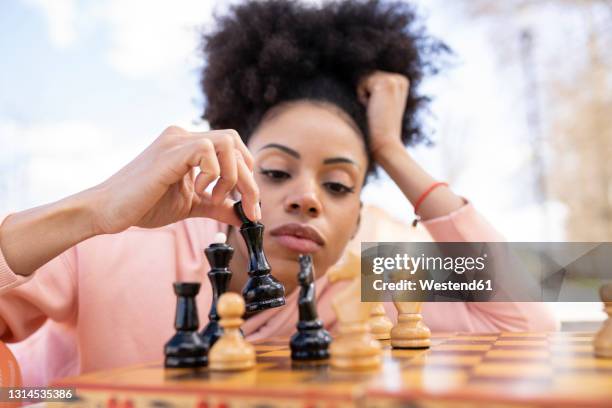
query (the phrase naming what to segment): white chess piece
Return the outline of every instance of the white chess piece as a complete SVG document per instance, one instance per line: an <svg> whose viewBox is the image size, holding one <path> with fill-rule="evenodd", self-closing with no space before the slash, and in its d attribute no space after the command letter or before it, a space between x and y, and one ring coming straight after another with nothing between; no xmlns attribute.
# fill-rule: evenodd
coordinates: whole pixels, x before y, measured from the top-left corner
<svg viewBox="0 0 612 408"><path fill-rule="evenodd" d="M394 304L398 312L398 321L391 331L391 345L395 348L426 348L430 347L431 343L430 339L431 335L431 331L423 322L421 312L422 302L401 302L395 301Z"/></svg>
<svg viewBox="0 0 612 408"><path fill-rule="evenodd" d="M600 294L601 298L604 303L604 309L609 317L604 322L601 328L595 336L593 342L595 355L598 357L607 358L612 358L612 283L608 283L600 288Z"/></svg>
<svg viewBox="0 0 612 408"><path fill-rule="evenodd" d="M220 319L219 323L224 329L223 335L217 340L209 352L209 369L216 371L223 371L246 370L254 367L256 359L254 347L244 339L240 331L240 327L243 322L242 316L245 311L245 303L243 298L239 294L229 292L224 294L218 299L217 309Z"/></svg>

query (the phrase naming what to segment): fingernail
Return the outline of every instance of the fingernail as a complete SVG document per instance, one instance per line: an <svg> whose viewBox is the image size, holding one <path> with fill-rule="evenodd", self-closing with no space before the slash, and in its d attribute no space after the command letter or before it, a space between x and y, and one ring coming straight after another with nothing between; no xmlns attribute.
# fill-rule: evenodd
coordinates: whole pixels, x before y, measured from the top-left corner
<svg viewBox="0 0 612 408"><path fill-rule="evenodd" d="M256 211L255 211L257 218L257 220L261 220L262 217L261 213L261 209L259 205L260 204L256 204L255 207Z"/></svg>

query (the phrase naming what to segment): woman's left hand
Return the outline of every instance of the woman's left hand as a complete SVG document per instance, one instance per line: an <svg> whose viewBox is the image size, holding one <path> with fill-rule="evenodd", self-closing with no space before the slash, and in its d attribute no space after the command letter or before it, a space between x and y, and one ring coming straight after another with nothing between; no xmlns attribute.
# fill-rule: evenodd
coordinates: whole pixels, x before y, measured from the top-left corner
<svg viewBox="0 0 612 408"><path fill-rule="evenodd" d="M358 85L357 91L359 99L367 108L367 117L371 140L371 147L374 159L378 161L380 155L387 151L398 148L404 149L401 140L402 122L409 89L409 82L408 78L400 74L381 71L376 71L361 79Z"/></svg>
<svg viewBox="0 0 612 408"><path fill-rule="evenodd" d="M415 206L423 192L437 181L414 160L405 148L401 140L403 118L409 90L409 79L401 74L379 71L375 71L361 80L357 88L358 97L366 107L373 159L387 172L411 203ZM447 186L442 186L431 192L419 207L419 216L424 220L446 215L462 207L465 203L464 199L454 194Z"/></svg>

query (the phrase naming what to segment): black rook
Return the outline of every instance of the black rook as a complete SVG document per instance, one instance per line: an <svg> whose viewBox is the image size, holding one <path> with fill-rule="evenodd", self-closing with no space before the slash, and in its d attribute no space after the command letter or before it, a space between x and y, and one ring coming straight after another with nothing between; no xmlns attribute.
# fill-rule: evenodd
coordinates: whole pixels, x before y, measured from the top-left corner
<svg viewBox="0 0 612 408"><path fill-rule="evenodd" d="M200 283L176 282L174 285L174 291L177 296L177 302L175 318L175 325L176 333L166 344L164 348L165 360L165 366L169 368L190 367L199 367L207 365L207 350L198 333L199 321L197 307L195 299L200 289Z"/></svg>

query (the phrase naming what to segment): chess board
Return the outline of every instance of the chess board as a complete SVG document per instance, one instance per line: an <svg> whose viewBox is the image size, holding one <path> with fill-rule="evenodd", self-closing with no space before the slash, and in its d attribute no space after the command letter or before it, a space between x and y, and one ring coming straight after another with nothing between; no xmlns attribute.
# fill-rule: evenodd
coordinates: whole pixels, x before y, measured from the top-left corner
<svg viewBox="0 0 612 408"><path fill-rule="evenodd" d="M463 407L476 405L502 407L510 406L551 407L612 407L612 359L597 359L593 357L591 333L559 333L475 333L432 336L432 348L424 350L394 350L384 341L384 362L379 370L371 372L340 372L325 364L297 364L291 362L287 339L275 339L255 344L257 353L257 366L254 370L231 373L210 372L207 368L198 371L177 369L165 370L160 362L84 375L63 380L56 385L76 387L79 399L66 406L153 407L347 407L356 406L379 407Z"/></svg>

